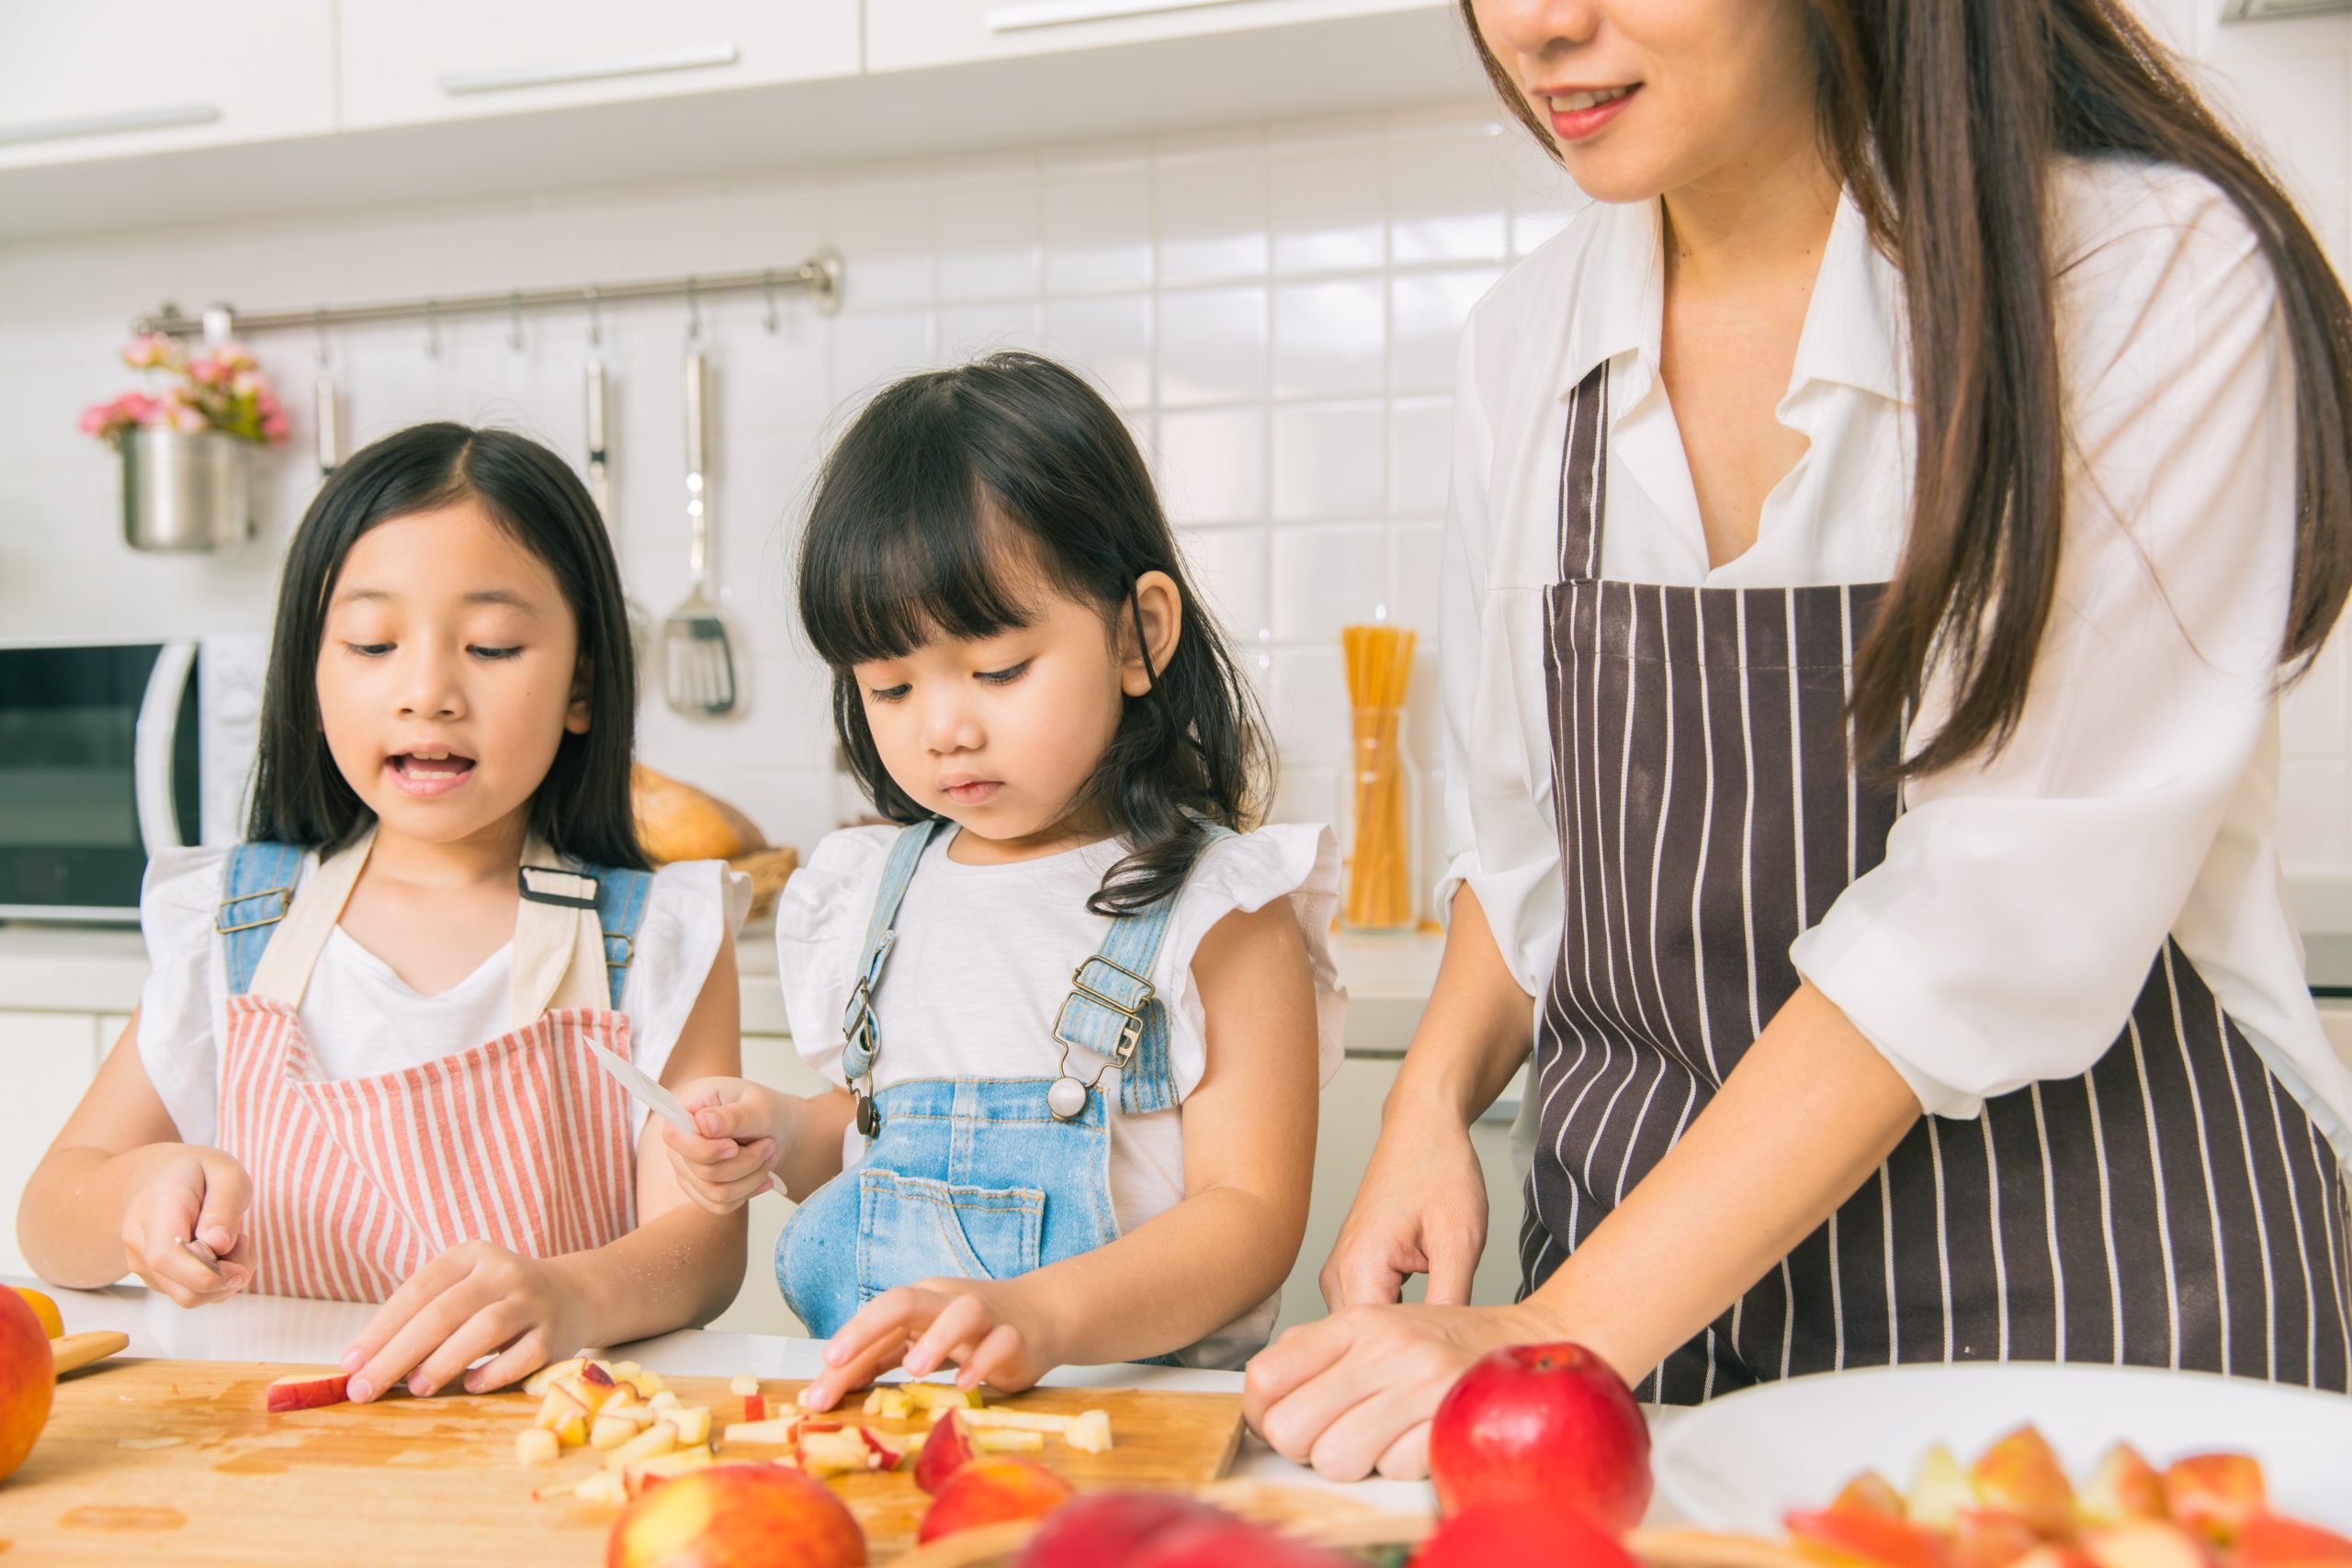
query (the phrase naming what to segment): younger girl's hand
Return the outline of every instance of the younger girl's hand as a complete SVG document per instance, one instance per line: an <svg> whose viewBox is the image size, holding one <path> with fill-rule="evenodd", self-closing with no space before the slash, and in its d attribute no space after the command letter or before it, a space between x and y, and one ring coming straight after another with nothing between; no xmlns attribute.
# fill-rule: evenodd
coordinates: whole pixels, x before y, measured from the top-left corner
<svg viewBox="0 0 2352 1568"><path fill-rule="evenodd" d="M368 1402L403 1379L413 1394L428 1396L462 1374L466 1392L488 1393L543 1366L557 1351L567 1355L582 1342L571 1315L579 1292L549 1261L526 1258L485 1241L451 1247L416 1272L389 1298L349 1347L340 1364L351 1375L346 1393L353 1402ZM465 1369L486 1355L493 1359L469 1373Z"/></svg>
<svg viewBox="0 0 2352 1568"><path fill-rule="evenodd" d="M716 1214L731 1213L766 1188L790 1129L790 1111L781 1096L761 1085L735 1077L707 1077L688 1083L677 1095L682 1106L693 1116L701 1136L690 1136L664 1122L660 1131L682 1190L700 1208Z"/></svg>
<svg viewBox="0 0 2352 1568"><path fill-rule="evenodd" d="M836 1333L824 1350L825 1370L803 1389L799 1402L809 1411L830 1410L847 1392L868 1384L879 1372L899 1365L919 1379L952 1360L960 1368L955 1385L970 1390L985 1382L1010 1392L1028 1388L1061 1359L1051 1345L1051 1329L1016 1281L933 1279L884 1292L864 1306Z"/></svg>
<svg viewBox="0 0 2352 1568"><path fill-rule="evenodd" d="M121 1238L127 1267L145 1284L187 1308L223 1300L243 1289L253 1279L252 1252L244 1224L251 1195L250 1179L233 1156L211 1148L185 1145L170 1151L124 1205ZM220 1261L217 1271L185 1244L191 1238L201 1241Z"/></svg>

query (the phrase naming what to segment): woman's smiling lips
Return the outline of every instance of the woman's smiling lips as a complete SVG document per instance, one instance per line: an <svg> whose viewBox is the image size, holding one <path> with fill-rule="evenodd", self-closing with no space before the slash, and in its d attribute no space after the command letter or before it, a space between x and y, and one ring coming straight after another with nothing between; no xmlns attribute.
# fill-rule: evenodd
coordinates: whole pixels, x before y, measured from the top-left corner
<svg viewBox="0 0 2352 1568"><path fill-rule="evenodd" d="M954 802L962 806L973 806L987 803L1001 787L1001 782L958 774L942 777L939 781L940 789Z"/></svg>
<svg viewBox="0 0 2352 1568"><path fill-rule="evenodd" d="M1562 141L1575 141L1589 137L1616 118L1640 91L1640 83L1614 86L1585 87L1567 85L1539 90L1535 96L1544 100L1553 130Z"/></svg>
<svg viewBox="0 0 2352 1568"><path fill-rule="evenodd" d="M476 767L474 760L442 749L421 748L388 756L383 768L397 790L413 798L431 798L444 795L462 786L471 778Z"/></svg>

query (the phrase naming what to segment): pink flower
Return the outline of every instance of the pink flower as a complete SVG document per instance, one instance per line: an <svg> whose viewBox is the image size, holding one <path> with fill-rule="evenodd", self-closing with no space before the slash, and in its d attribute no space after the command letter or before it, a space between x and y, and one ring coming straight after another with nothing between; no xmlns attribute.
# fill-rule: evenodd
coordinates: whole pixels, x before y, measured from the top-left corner
<svg viewBox="0 0 2352 1568"><path fill-rule="evenodd" d="M171 428L182 434L191 434L201 433L209 428L209 423L201 410L186 404L175 404L171 408L169 419Z"/></svg>
<svg viewBox="0 0 2352 1568"><path fill-rule="evenodd" d="M142 369L153 368L167 363L171 356L174 345L166 334L148 333L134 337L121 354L124 363L132 368Z"/></svg>
<svg viewBox="0 0 2352 1568"><path fill-rule="evenodd" d="M112 406L121 417L130 424L144 426L156 423L162 407L159 401L144 393L135 390L122 395Z"/></svg>
<svg viewBox="0 0 2352 1568"><path fill-rule="evenodd" d="M266 378L251 368L234 371L230 382L231 390L235 396L245 397L254 396L267 387Z"/></svg>
<svg viewBox="0 0 2352 1568"><path fill-rule="evenodd" d="M227 369L217 357L207 355L191 361L187 368L187 375L196 383L208 386L216 384L226 378Z"/></svg>
<svg viewBox="0 0 2352 1568"><path fill-rule="evenodd" d="M97 404L85 409L80 415L79 427L85 434L103 438L109 434L108 428L113 419L114 404Z"/></svg>
<svg viewBox="0 0 2352 1568"><path fill-rule="evenodd" d="M260 430L265 440L274 444L285 440L290 428L288 419L283 409L273 409L262 417Z"/></svg>

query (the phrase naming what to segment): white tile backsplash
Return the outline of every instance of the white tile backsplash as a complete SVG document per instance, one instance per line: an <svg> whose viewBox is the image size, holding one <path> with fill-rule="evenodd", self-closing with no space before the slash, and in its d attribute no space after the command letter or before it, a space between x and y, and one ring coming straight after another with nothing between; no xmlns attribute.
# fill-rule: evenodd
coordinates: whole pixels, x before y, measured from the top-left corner
<svg viewBox="0 0 2352 1568"><path fill-rule="evenodd" d="M1153 468L1192 570L1272 714L1286 765L1276 809L1309 818L1336 813L1348 746L1339 626L1379 613L1422 634L1409 725L1427 820L1437 819L1436 620L1460 323L1509 263L1556 233L1581 200L1552 161L1487 102L1304 124L1235 126L1144 143L1094 144L333 218L62 242L0 250L0 637L187 634L265 621L279 549L311 488L307 398L319 345L299 332L257 343L297 418L296 441L264 485L262 544L212 559L135 556L119 544L111 460L72 431L78 408L130 384L112 358L129 319L167 299L288 305L790 265L820 243L839 247L847 271L842 311L829 319L787 292L770 313L757 293L703 301L713 381L716 554L748 702L739 718L691 721L649 701L641 735L649 761L736 800L778 839L807 845L835 818L825 678L793 626L788 574L809 487L825 448L865 398L893 377L1003 346L1041 347L1080 367L1121 408ZM517 354L503 315L441 321L437 359L415 323L338 331L323 344L355 441L427 417L492 420L527 430L579 460L585 310L531 315ZM2352 223L2352 23L2218 28L2197 0L2145 0L2165 29L2213 63L2227 98L2275 152L2341 262ZM685 592L680 306L648 303L598 312L614 397L615 536L632 592L658 615ZM2352 643L2340 641L2285 704L2283 789L2290 871L2352 872Z"/></svg>

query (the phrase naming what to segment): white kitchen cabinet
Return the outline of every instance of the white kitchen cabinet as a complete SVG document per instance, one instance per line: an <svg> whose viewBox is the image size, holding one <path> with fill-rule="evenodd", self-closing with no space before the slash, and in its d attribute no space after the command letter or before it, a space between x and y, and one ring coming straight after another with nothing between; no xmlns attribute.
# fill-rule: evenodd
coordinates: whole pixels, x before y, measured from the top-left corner
<svg viewBox="0 0 2352 1568"><path fill-rule="evenodd" d="M876 73L1226 33L1388 12L1444 9L1447 0L865 0L866 70Z"/></svg>
<svg viewBox="0 0 2352 1568"><path fill-rule="evenodd" d="M0 1225L0 1273L29 1274L17 1245L15 1219L25 1184L93 1078L97 1058L97 1021L90 1014L0 1010L0 1058L7 1064L7 1092L0 1097L0 1202L5 1202L5 1225Z"/></svg>
<svg viewBox="0 0 2352 1568"><path fill-rule="evenodd" d="M334 68L332 8L322 0L232 0L202 7L157 0L109 0L104 5L59 4L54 0L0 0L0 168L108 158L325 132L334 129Z"/></svg>
<svg viewBox="0 0 2352 1568"><path fill-rule="evenodd" d="M858 71L858 0L675 0L655 7L621 0L481 4L476 0L339 0L342 123L345 130L474 118L851 75Z"/></svg>

